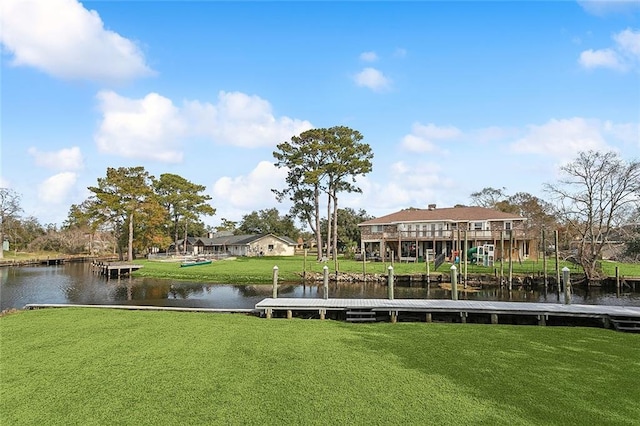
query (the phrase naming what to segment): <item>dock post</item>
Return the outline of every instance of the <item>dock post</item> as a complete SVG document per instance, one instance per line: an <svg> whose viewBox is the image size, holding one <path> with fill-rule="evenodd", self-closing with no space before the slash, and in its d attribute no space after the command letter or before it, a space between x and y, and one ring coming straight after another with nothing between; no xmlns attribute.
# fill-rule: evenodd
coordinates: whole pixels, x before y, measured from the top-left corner
<svg viewBox="0 0 640 426"><path fill-rule="evenodd" d="M429 254L428 249L425 248L425 253L426 273L426 277L427 287L429 286L430 282L430 275L429 258Z"/></svg>
<svg viewBox="0 0 640 426"><path fill-rule="evenodd" d="M292 310L287 310L287 319L292 319Z"/></svg>
<svg viewBox="0 0 640 426"><path fill-rule="evenodd" d="M388 269L388 299L393 300L394 298L394 273L393 266L389 266Z"/></svg>
<svg viewBox="0 0 640 426"><path fill-rule="evenodd" d="M615 269L615 273L616 287L618 292L620 291L620 287L621 285L619 271L619 266L616 266Z"/></svg>
<svg viewBox="0 0 640 426"><path fill-rule="evenodd" d="M427 313L425 319L427 323L431 323L432 321L432 313Z"/></svg>
<svg viewBox="0 0 640 426"><path fill-rule="evenodd" d="M272 296L274 299L277 298L278 288L277 290L278 282L278 268L279 267L275 266L273 268L273 287Z"/></svg>
<svg viewBox="0 0 640 426"><path fill-rule="evenodd" d="M304 251L303 269L303 281L306 281L306 275L307 257L308 249L305 248Z"/></svg>
<svg viewBox="0 0 640 426"><path fill-rule="evenodd" d="M563 281L564 287L564 304L568 305L571 304L571 293L570 274L570 270L569 268L565 266L562 270Z"/></svg>
<svg viewBox="0 0 640 426"><path fill-rule="evenodd" d="M491 316L491 324L497 324L499 323L498 318L498 314L494 313L492 313Z"/></svg>
<svg viewBox="0 0 640 426"><path fill-rule="evenodd" d="M324 291L323 297L324 299L328 299L328 293L329 289L328 282L328 267L326 264L323 268L323 293Z"/></svg>
<svg viewBox="0 0 640 426"><path fill-rule="evenodd" d="M452 265L450 269L451 271L451 282L452 296L452 300L458 300L457 287L457 269L455 265Z"/></svg>
<svg viewBox="0 0 640 426"><path fill-rule="evenodd" d="M271 319L272 317L272 312L273 312L271 308L267 308L266 311L266 317L267 319Z"/></svg>
<svg viewBox="0 0 640 426"><path fill-rule="evenodd" d="M555 261L555 267L556 277L558 296L558 302L560 299L561 288L560 273L559 254L559 250L558 246L559 242L558 231L556 230L554 231Z"/></svg>
<svg viewBox="0 0 640 426"><path fill-rule="evenodd" d="M366 272L366 250L361 250L362 257L363 275L363 282L365 282L367 281Z"/></svg>
<svg viewBox="0 0 640 426"><path fill-rule="evenodd" d="M548 287L548 274L547 267L546 246L546 236L544 228L542 231L542 238L543 260L543 271L545 295Z"/></svg>
<svg viewBox="0 0 640 426"><path fill-rule="evenodd" d="M323 321L326 317L326 309L320 309L319 311L321 321L322 319Z"/></svg>
<svg viewBox="0 0 640 426"><path fill-rule="evenodd" d="M391 311L391 323L396 323L397 321L398 312L396 311Z"/></svg>
<svg viewBox="0 0 640 426"><path fill-rule="evenodd" d="M508 275L508 288L511 292L513 288L513 250L515 243L515 241L512 228L508 231L509 239L509 252Z"/></svg>

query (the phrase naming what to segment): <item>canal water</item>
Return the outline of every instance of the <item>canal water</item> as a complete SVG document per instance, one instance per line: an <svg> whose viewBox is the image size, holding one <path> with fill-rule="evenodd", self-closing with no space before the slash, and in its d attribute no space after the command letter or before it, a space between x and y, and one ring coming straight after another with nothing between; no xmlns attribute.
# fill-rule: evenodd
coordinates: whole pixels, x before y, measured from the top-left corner
<svg viewBox="0 0 640 426"><path fill-rule="evenodd" d="M109 280L92 272L88 263L77 263L57 266L9 267L0 268L0 310L19 309L30 303L83 304L102 305L110 304L210 308L254 308L256 303L272 295L272 285L236 285L220 283L201 283L149 278L126 278ZM544 290L515 289L511 291L493 286L466 292L460 287L459 300L511 301L559 303L558 295L551 290L545 294ZM626 288L619 292L614 288L575 288L571 303L634 306L640 306L640 289ZM387 298L387 286L379 283L329 283L329 298ZM398 299L451 299L451 292L434 284L428 287L415 283L411 286L397 286L393 295ZM279 297L323 298L323 287L321 283L290 283L279 285Z"/></svg>

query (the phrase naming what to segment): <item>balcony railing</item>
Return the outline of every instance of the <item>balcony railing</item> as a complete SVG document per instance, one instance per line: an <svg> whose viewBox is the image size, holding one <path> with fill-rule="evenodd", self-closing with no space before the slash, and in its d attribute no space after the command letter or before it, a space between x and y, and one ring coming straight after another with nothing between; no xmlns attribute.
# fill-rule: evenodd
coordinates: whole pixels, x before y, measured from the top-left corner
<svg viewBox="0 0 640 426"><path fill-rule="evenodd" d="M411 231L387 232L368 233L363 231L362 237L366 239L377 238L388 240L400 239L405 240L450 240L458 238L458 230L413 230ZM469 240L499 240L502 238L509 239L509 232L496 230L492 231L486 230L470 230L466 232L466 238ZM512 230L515 239L522 239L527 237L525 230ZM459 235L461 239L465 239L465 232L461 230Z"/></svg>

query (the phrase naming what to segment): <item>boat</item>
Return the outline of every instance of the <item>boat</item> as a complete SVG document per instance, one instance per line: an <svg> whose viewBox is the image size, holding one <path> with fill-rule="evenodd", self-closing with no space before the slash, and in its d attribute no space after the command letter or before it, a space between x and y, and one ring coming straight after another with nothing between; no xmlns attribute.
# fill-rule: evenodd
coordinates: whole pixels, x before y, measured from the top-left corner
<svg viewBox="0 0 640 426"><path fill-rule="evenodd" d="M199 260L195 261L187 261L183 263L181 263L180 267L186 267L204 265L213 263L212 262L212 260Z"/></svg>

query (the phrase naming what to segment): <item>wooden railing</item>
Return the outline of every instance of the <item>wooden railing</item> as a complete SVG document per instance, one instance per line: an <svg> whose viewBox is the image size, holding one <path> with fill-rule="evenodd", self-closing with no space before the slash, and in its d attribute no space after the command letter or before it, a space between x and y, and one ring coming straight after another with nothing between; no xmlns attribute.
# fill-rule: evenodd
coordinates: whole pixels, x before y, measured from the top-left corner
<svg viewBox="0 0 640 426"><path fill-rule="evenodd" d="M362 232L362 238L367 239L376 238L388 240L398 239L409 240L450 240L458 238L458 230L413 230L409 231L366 233ZM465 231L461 230L459 235L461 239L465 238L466 231L466 238L470 240L476 239L479 240L492 240L509 239L509 231L503 231L473 230ZM522 230L512 230L515 239L523 239L527 237L526 232Z"/></svg>

